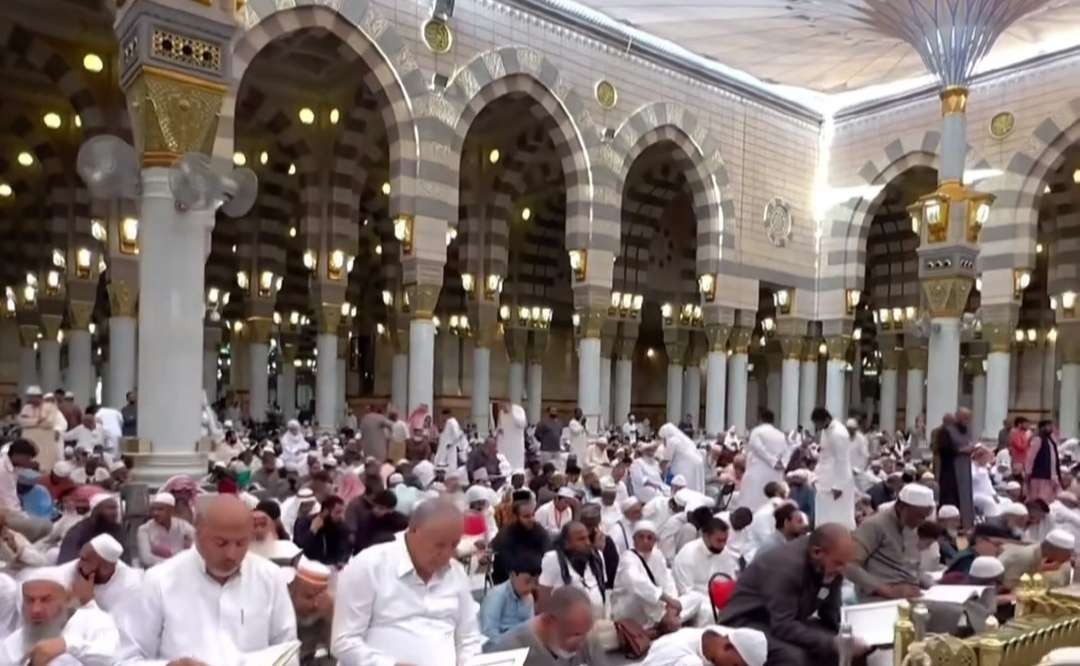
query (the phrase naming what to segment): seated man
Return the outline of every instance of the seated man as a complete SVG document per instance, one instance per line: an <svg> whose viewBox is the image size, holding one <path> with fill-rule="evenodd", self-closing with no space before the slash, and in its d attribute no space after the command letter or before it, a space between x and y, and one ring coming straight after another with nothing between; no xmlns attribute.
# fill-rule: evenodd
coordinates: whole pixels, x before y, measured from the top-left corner
<svg viewBox="0 0 1080 666"><path fill-rule="evenodd" d="M853 534L856 547L855 557L844 575L855 584L860 602L884 599L899 599L917 596L921 588L919 573L920 556L916 543L906 538L906 532L915 530L934 511L935 503L932 491L924 485L912 483L902 487L895 505L866 518Z"/></svg>
<svg viewBox="0 0 1080 666"><path fill-rule="evenodd" d="M683 594L693 591L707 596L709 582L713 576L720 573L734 580L738 574L738 566L737 557L726 549L729 530L728 525L719 518L712 517L703 525L701 538L689 543L680 550L674 560L672 570L678 593Z"/></svg>
<svg viewBox="0 0 1080 666"><path fill-rule="evenodd" d="M541 571L540 559L533 557L524 557L520 561L509 563L510 575L508 580L488 590L482 602L480 610L480 630L490 640L495 640L533 617L534 594Z"/></svg>
<svg viewBox="0 0 1080 666"><path fill-rule="evenodd" d="M552 593L544 611L485 645L485 651L492 652L525 648L529 650L523 666L559 666L567 664L599 666L607 663L602 651L589 641L589 634L593 627L594 619L590 600L584 592L574 587L561 587Z"/></svg>
<svg viewBox="0 0 1080 666"><path fill-rule="evenodd" d="M576 496L573 490L567 486L561 486L552 500L539 506L535 511L535 519L538 524L546 529L553 537L559 533L564 525L573 519L573 507L576 501Z"/></svg>
<svg viewBox="0 0 1080 666"><path fill-rule="evenodd" d="M334 609L332 651L340 666L359 666L363 664L422 664L426 666L456 666L480 654L482 641L477 616L478 607L472 596L469 581L462 566L452 558L463 533L463 513L447 499L431 499L418 504L411 515L409 528L402 538L368 548L352 559L340 575L337 587L350 593L337 595Z"/></svg>
<svg viewBox="0 0 1080 666"><path fill-rule="evenodd" d="M316 654L321 650L329 651L331 638L331 625L334 601L329 586L331 571L326 565L302 557L297 564L293 578L289 585L289 593L297 619L297 632L301 645L299 655L300 663L306 666L332 666L334 661L327 656L316 658Z"/></svg>
<svg viewBox="0 0 1080 666"><path fill-rule="evenodd" d="M765 666L768 650L767 639L761 631L750 629L735 629L714 625L704 628L685 628L660 638L652 645L642 666Z"/></svg>
<svg viewBox="0 0 1080 666"><path fill-rule="evenodd" d="M656 529L651 521L641 520L634 526L633 535L634 547L621 558L612 593L612 619L616 621L629 619L637 622L648 632L661 635L677 630L681 625L696 618L703 606L707 606L707 599L699 593L689 592L680 597L663 555L656 546Z"/></svg>
<svg viewBox="0 0 1080 666"><path fill-rule="evenodd" d="M1053 529L1041 543L1022 545L1007 545L999 557L1005 569L1003 584L1005 591L1015 590L1023 574L1041 574L1049 587L1053 588L1067 585L1071 575L1070 561L1073 555L1075 546L1075 537L1070 533L1062 529Z"/></svg>
<svg viewBox="0 0 1080 666"><path fill-rule="evenodd" d="M768 663L786 666L803 666L838 663L841 593L844 571L855 557L856 546L849 531L841 525L827 522L810 534L764 553L741 573L733 595L720 613L718 623L725 626L754 628L766 633L769 646ZM853 656L859 656L869 648L857 638L851 644Z"/></svg>
<svg viewBox="0 0 1080 666"><path fill-rule="evenodd" d="M553 549L543 554L537 592L537 608L544 611L548 599L554 590L566 586L579 588L590 598L597 618L605 617L608 584L604 563L589 538L589 532L585 525L575 521L566 525L556 541Z"/></svg>
<svg viewBox="0 0 1080 666"><path fill-rule="evenodd" d="M975 526L973 530L970 545L966 548L960 551L954 560L948 563L944 576L949 576L953 574L965 575L976 557L983 556L998 557L1002 552L1004 545L1012 541L1012 533L1006 528L983 523Z"/></svg>
<svg viewBox="0 0 1080 666"><path fill-rule="evenodd" d="M806 515L801 512L795 504L787 502L775 510L773 516L776 529L761 542L755 555L800 537L809 531Z"/></svg>
<svg viewBox="0 0 1080 666"><path fill-rule="evenodd" d="M137 539L139 559L144 568L150 568L191 547L194 540L194 527L184 519L174 516L176 501L173 495L166 492L155 494L151 499L149 510L151 519L140 526L137 531Z"/></svg>
<svg viewBox="0 0 1080 666"><path fill-rule="evenodd" d="M116 664L120 641L117 629L112 618L97 607L92 600L72 612L68 587L71 573L59 567L43 567L27 571L22 577L21 592L21 625L0 644L0 663L13 665L32 664L78 664L84 666L112 666Z"/></svg>
<svg viewBox="0 0 1080 666"><path fill-rule="evenodd" d="M100 609L108 613L114 613L122 603L136 595L141 587L143 571L130 567L120 560L123 553L123 546L108 534L101 534L90 541L80 550L79 559L60 566L71 575L72 584L71 591L82 605L94 600Z"/></svg>

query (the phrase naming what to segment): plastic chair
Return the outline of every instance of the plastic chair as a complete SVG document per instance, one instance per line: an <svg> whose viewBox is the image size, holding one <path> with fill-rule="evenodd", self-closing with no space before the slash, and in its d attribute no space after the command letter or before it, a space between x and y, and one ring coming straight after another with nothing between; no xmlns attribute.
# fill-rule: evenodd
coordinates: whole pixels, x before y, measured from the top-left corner
<svg viewBox="0 0 1080 666"><path fill-rule="evenodd" d="M719 611L723 609L733 595L735 590L736 582L729 575L722 573L716 573L710 579L708 585L709 596L714 617L714 621L718 621Z"/></svg>

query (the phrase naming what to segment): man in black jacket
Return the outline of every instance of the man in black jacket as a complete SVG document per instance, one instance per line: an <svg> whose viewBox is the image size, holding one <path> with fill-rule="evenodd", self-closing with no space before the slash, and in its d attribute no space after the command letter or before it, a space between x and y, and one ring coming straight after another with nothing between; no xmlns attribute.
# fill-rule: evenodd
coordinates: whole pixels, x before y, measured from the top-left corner
<svg viewBox="0 0 1080 666"><path fill-rule="evenodd" d="M810 534L760 554L740 576L733 595L720 613L717 624L730 627L748 627L763 631L767 636L769 647L767 665L802 666L838 663L838 634L840 622L841 592L844 570L855 557L855 545L849 530L837 524L825 524ZM853 656L860 656L868 647L855 637L852 647Z"/></svg>
<svg viewBox="0 0 1080 666"><path fill-rule="evenodd" d="M548 410L547 416L535 427L534 438L538 441L541 457L541 461L545 463L557 460L561 451L561 437L563 425L558 418L557 411L553 407Z"/></svg>
<svg viewBox="0 0 1080 666"><path fill-rule="evenodd" d="M339 496L328 496L321 504L319 513L302 517L297 522L294 529L294 542L300 547L307 558L331 566L345 563L350 555L349 533L344 525L345 513L345 504Z"/></svg>

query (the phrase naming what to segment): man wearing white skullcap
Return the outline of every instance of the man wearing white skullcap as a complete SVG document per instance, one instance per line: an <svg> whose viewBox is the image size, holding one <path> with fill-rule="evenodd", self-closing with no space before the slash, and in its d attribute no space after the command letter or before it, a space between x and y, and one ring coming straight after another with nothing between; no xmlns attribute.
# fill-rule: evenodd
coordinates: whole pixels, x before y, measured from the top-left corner
<svg viewBox="0 0 1080 666"><path fill-rule="evenodd" d="M988 556L979 556L973 561L968 574L970 584L975 585L996 585L1000 583L1005 572L1005 568L1000 559Z"/></svg>
<svg viewBox="0 0 1080 666"><path fill-rule="evenodd" d="M845 576L855 584L860 601L871 600L908 598L919 595L919 572L920 557L915 531L934 511L935 503L933 492L925 486L917 483L909 483L902 488L893 507L866 518L853 534L856 545L856 555Z"/></svg>
<svg viewBox="0 0 1080 666"><path fill-rule="evenodd" d="M679 491L686 487L686 479L681 475L676 475L671 479L670 488L671 492L669 496L659 494L644 504L642 513L644 518L653 521L659 529L673 515L682 511L684 507L676 500Z"/></svg>
<svg viewBox="0 0 1080 666"><path fill-rule="evenodd" d="M111 666L117 662L120 639L114 620L91 601L73 611L68 587L71 583L71 572L59 567L43 567L25 572L21 579L21 625L0 644L0 664L80 664L84 666Z"/></svg>
<svg viewBox="0 0 1080 666"><path fill-rule="evenodd" d="M1003 584L1005 591L1016 589L1022 575L1041 573L1046 583L1051 589L1068 584L1071 577L1071 569L1070 562L1076 549L1076 540L1073 534L1063 529L1058 528L1050 531L1041 543L1021 545L1006 544L1000 557L1005 570Z"/></svg>
<svg viewBox="0 0 1080 666"><path fill-rule="evenodd" d="M661 634L671 633L687 622L696 618L699 612L707 602L707 598L699 592L690 591L680 596L667 563L657 544L657 528L650 520L639 520L633 527L633 548L621 556L612 591L611 619L615 621L634 620L647 630L654 630Z"/></svg>
<svg viewBox="0 0 1080 666"><path fill-rule="evenodd" d="M642 666L764 666L768 653L768 642L763 632L748 628L734 629L717 625L702 628L684 628L672 634L662 637L652 644Z"/></svg>
<svg viewBox="0 0 1080 666"><path fill-rule="evenodd" d="M72 582L71 591L81 604L93 600L102 610L112 613L133 595L137 594L142 581L142 570L132 568L120 560L124 550L123 546L109 534L100 534L84 545L79 554L79 559L60 566L70 574Z"/></svg>
<svg viewBox="0 0 1080 666"><path fill-rule="evenodd" d="M297 636L301 643L299 658L302 664L322 664L315 657L316 652L321 649L330 650L331 628L334 601L329 586L332 569L321 563L302 556L296 566L295 573L289 585L289 592L297 618Z"/></svg>
<svg viewBox="0 0 1080 666"><path fill-rule="evenodd" d="M633 547L633 527L643 516L642 503L635 497L631 496L621 501L619 505L622 516L615 524L612 530L611 536L616 545L620 558Z"/></svg>
<svg viewBox="0 0 1080 666"><path fill-rule="evenodd" d="M553 500L538 507L535 513L536 522L550 532L554 536L558 534L564 525L573 519L573 507L577 504L576 495L572 489L567 486L562 486L557 492Z"/></svg>
<svg viewBox="0 0 1080 666"><path fill-rule="evenodd" d="M175 516L175 498L171 493L163 492L152 496L150 504L150 512L151 520L139 526L137 533L138 555L143 567L149 569L188 548L193 544L195 534L194 527L184 519Z"/></svg>
<svg viewBox="0 0 1080 666"><path fill-rule="evenodd" d="M124 538L120 522L120 502L118 496L103 491L92 496L89 501L90 511L88 515L68 531L61 544L58 556L57 563L62 564L69 562L78 558L82 547L99 534L108 533L120 543Z"/></svg>
<svg viewBox="0 0 1080 666"><path fill-rule="evenodd" d="M629 468L629 473L634 492L637 498L646 503L658 494L664 494L668 487L663 483L662 472L656 454L660 442L657 440L639 442L638 449L639 456L634 459Z"/></svg>

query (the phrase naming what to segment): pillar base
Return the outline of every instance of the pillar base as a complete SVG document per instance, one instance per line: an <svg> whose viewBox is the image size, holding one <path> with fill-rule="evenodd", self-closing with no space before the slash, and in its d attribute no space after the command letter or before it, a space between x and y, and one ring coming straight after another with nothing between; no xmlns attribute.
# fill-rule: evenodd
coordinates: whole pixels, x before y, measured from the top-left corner
<svg viewBox="0 0 1080 666"><path fill-rule="evenodd" d="M172 476L183 474L189 475L197 480L207 473L207 454L198 452L188 453L147 452L130 454L133 460L132 480L139 483L145 483L153 489L159 488Z"/></svg>

